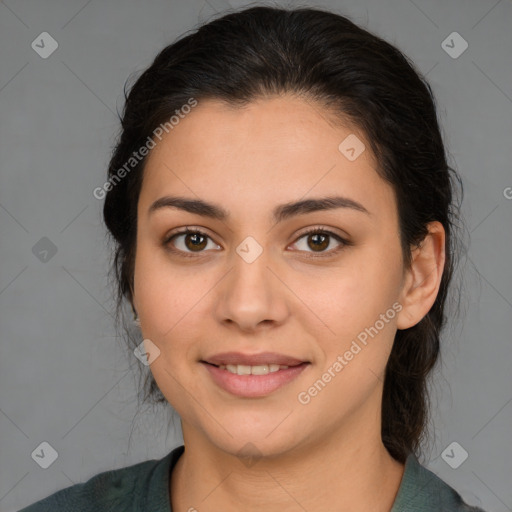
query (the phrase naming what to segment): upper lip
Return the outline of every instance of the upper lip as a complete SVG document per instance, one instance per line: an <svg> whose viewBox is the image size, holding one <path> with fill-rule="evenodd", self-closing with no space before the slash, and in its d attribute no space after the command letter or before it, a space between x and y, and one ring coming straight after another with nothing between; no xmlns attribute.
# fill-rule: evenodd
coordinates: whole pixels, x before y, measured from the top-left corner
<svg viewBox="0 0 512 512"><path fill-rule="evenodd" d="M230 364L235 365L245 365L252 366L268 364L276 364L286 366L295 366L305 362L307 362L287 355L270 352L266 352L255 354L246 354L238 352L225 352L223 353L219 353L205 359L203 361L217 366Z"/></svg>

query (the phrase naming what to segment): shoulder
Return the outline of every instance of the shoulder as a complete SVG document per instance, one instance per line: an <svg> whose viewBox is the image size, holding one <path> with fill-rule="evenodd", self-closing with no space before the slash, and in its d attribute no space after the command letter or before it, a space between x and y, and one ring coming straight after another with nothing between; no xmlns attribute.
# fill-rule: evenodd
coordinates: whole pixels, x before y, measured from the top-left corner
<svg viewBox="0 0 512 512"><path fill-rule="evenodd" d="M19 511L20 512L58 512L79 510L83 512L102 512L122 510L146 510L149 505L154 510L166 512L169 501L168 487L170 467L173 461L181 454L180 449L183 447L178 447L163 458L158 460L149 460L126 467L103 472L96 475L83 483L73 485L57 492Z"/></svg>
<svg viewBox="0 0 512 512"><path fill-rule="evenodd" d="M421 465L414 455L410 454L407 459L403 478L391 512L481 512L485 512L480 508L468 505L463 500L459 493L431 471Z"/></svg>

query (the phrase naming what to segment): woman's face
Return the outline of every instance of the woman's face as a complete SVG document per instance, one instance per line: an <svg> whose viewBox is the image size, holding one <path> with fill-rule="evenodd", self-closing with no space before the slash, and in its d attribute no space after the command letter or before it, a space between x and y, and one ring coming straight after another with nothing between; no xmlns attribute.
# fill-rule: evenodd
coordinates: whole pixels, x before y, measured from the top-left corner
<svg viewBox="0 0 512 512"><path fill-rule="evenodd" d="M138 205L138 224L134 282L134 302L151 360L157 354L150 368L163 394L181 416L185 439L194 437L230 453L245 451L275 456L341 435L347 440L379 429L383 374L397 327L405 276L399 238L397 208L392 188L376 173L376 165L364 135L353 128L331 125L320 106L289 95L254 102L242 109L231 108L219 101L202 101L156 144L148 158ZM194 212L166 204L166 196L208 203L225 213L224 219L205 214L214 210L197 206ZM341 197L328 208L315 207L313 201ZM197 233L173 235L186 229L202 231ZM304 234L317 227L320 233ZM306 201L302 207L289 206Z"/></svg>

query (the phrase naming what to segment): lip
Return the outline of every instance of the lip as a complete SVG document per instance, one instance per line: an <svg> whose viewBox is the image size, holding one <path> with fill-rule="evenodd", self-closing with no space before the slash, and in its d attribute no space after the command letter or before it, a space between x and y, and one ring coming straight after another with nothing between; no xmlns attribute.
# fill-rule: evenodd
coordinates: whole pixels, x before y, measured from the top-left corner
<svg viewBox="0 0 512 512"><path fill-rule="evenodd" d="M284 366L296 366L309 361L306 361L282 354L270 352L265 352L254 354L246 354L238 352L226 352L216 354L210 357L204 358L203 362L209 363L216 366L229 364L236 365L247 365L252 366L266 364L278 364Z"/></svg>
<svg viewBox="0 0 512 512"><path fill-rule="evenodd" d="M206 369L214 382L225 391L236 396L246 398L253 398L262 397L268 395L289 383L300 375L311 363L305 362L301 362L286 369L282 369L265 375L237 375L201 360L202 366Z"/></svg>

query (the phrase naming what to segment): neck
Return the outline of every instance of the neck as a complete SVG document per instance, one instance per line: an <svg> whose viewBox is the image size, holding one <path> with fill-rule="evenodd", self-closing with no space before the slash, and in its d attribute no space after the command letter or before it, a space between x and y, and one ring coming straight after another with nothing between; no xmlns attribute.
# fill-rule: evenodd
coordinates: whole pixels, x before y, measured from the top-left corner
<svg viewBox="0 0 512 512"><path fill-rule="evenodd" d="M183 423L185 450L171 476L171 491L173 510L199 510L203 512L222 510L243 510L249 512L264 510L268 512L287 510L305 510L312 512L331 510L356 512L370 510L378 512L389 512L393 505L403 474L404 466L391 457L382 443L380 433L380 419L367 413L366 418L355 419L329 433L323 432L321 438L308 440L286 453L244 461L212 444L206 436Z"/></svg>

